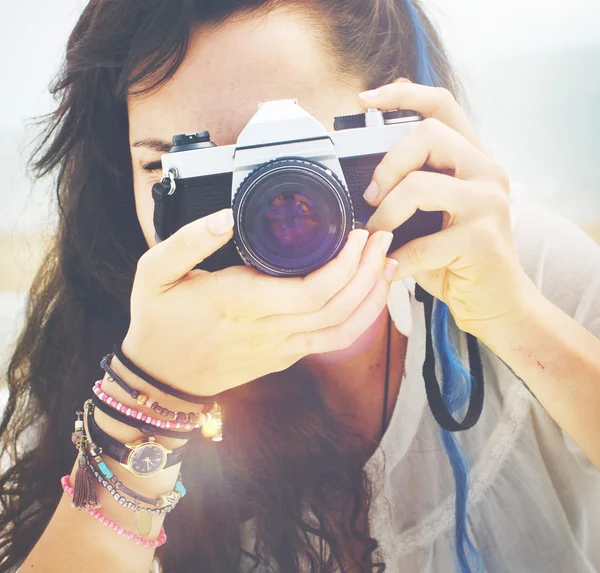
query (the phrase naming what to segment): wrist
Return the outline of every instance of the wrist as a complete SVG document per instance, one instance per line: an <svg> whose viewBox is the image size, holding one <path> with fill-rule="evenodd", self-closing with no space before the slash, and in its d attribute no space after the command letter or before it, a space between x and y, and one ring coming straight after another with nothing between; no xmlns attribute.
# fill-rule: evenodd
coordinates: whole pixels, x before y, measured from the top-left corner
<svg viewBox="0 0 600 573"><path fill-rule="evenodd" d="M151 418L150 423L169 429L175 421L177 429L182 428L190 429L201 428L204 437L217 441L222 440L222 430L221 409L218 403L211 397L191 394L176 387L166 384L138 366L125 352L131 352L129 348L125 350L127 335L120 348L115 346L111 355L115 362L115 368L134 379L141 389L150 388L156 393L149 398L130 386L114 371L106 365L107 357L103 360L103 367L130 396L155 410L158 414L168 419L164 420ZM196 407L192 410L175 412L169 409L165 404L177 406L182 404L185 408ZM100 398L104 400L102 383L94 389L100 393ZM166 401L160 404L156 401L152 402L158 394ZM131 415L139 419L140 413L137 409ZM127 410L136 406L129 402L127 406ZM117 409L123 407L117 403ZM107 382L112 379L107 378Z"/></svg>
<svg viewBox="0 0 600 573"><path fill-rule="evenodd" d="M185 403L199 404L204 406L211 401L212 396L206 392L198 394L186 388L189 375L182 374L177 367L182 365L176 364L164 357L156 356L156 352L152 355L148 351L140 350L144 348L144 344L136 344L130 340L128 334L123 341L120 346L114 345L113 354L129 371L145 381L153 388L172 398L177 398ZM168 361L167 372L163 371ZM174 361L179 363L179 358Z"/></svg>
<svg viewBox="0 0 600 573"><path fill-rule="evenodd" d="M523 325L536 320L539 315L544 312L545 305L549 303L530 278L525 275L518 295L515 300L511 312L480 326L477 333L472 333L494 352L513 339L515 333L520 331Z"/></svg>

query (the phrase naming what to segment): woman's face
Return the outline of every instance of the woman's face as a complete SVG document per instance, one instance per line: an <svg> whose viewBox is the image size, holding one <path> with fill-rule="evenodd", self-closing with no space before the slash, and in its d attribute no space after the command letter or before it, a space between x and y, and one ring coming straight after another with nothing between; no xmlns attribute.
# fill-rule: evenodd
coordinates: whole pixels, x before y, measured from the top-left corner
<svg viewBox="0 0 600 573"><path fill-rule="evenodd" d="M340 75L334 59L323 46L314 25L299 12L277 10L261 17L238 17L221 26L200 29L195 33L184 61L173 77L158 90L143 96L130 96L128 103L129 117L129 135L132 155L134 190L137 214L148 245L154 246L152 185L161 178L160 156L168 151L173 134L208 130L218 146L234 144L240 132L257 110L259 102L293 97L329 131L333 130L334 116L362 112L357 94L365 88L357 78Z"/></svg>

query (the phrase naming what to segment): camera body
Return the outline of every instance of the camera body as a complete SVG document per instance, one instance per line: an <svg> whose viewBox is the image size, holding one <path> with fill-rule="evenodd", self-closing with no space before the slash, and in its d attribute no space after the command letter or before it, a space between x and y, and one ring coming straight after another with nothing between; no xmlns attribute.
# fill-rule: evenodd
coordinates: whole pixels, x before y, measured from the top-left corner
<svg viewBox="0 0 600 573"><path fill-rule="evenodd" d="M362 114L335 117L334 132L328 133L319 122L299 106L295 99L264 102L241 132L235 145L215 146L207 132L174 135L171 152L162 156L163 180L153 186L154 220L157 241L163 240L187 223L225 208L232 208L234 216L234 239L202 262L196 268L215 271L234 265L247 264L273 276L304 276L320 267L336 256L343 247L350 231L364 226L375 209L365 202L363 195L375 169L387 151L423 119L416 112L408 110L383 111L370 110ZM439 231L442 224L442 212L418 212L396 229L390 252L413 239Z"/></svg>

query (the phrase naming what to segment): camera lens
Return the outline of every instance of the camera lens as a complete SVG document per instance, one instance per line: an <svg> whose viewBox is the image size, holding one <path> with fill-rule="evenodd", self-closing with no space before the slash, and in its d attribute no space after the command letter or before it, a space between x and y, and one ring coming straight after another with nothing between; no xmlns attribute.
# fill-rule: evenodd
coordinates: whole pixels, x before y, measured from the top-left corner
<svg viewBox="0 0 600 573"><path fill-rule="evenodd" d="M245 179L236 194L233 207L237 224L235 241L241 256L249 264L269 274L277 276L303 276L323 265L338 253L353 224L353 209L349 196L343 185L328 168L317 163L298 158L287 158L273 161L258 168Z"/></svg>

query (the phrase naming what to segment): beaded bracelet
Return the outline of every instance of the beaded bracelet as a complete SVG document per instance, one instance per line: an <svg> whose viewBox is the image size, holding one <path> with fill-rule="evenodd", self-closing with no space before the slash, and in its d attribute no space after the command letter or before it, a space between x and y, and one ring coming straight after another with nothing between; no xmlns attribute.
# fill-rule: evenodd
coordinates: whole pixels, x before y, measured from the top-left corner
<svg viewBox="0 0 600 573"><path fill-rule="evenodd" d="M122 491L133 498L148 504L156 506L160 505L160 500L148 498L129 489L111 472L103 461L98 462L98 456L93 456L97 465L92 464L90 457L87 458L87 463L94 475L105 489L119 502L118 491ZM130 505L125 504L127 508L134 509L135 505L130 502L126 502Z"/></svg>
<svg viewBox="0 0 600 573"><path fill-rule="evenodd" d="M114 354L110 353L103 357L101 362L101 366L105 371L109 375L107 379L110 382L115 382L136 401L141 406L145 406L168 419L180 423L190 423L202 425L205 420L205 416L203 412L187 412L173 411L165 407L160 406L157 401L155 401L129 386L125 381L114 372L110 365Z"/></svg>
<svg viewBox="0 0 600 573"><path fill-rule="evenodd" d="M147 424L146 422L129 417L105 404L99 397L93 394L91 400L98 409L112 418L124 424L135 428L147 435L161 435L167 437L181 439L188 439L186 435L192 431L175 431L162 428L152 424Z"/></svg>
<svg viewBox="0 0 600 573"><path fill-rule="evenodd" d="M94 383L93 390L94 394L100 398L105 403L115 410L120 412L133 419L136 419L151 425L161 428L180 428L188 430L197 429L202 427L208 417L203 413L196 413L192 412L188 414L178 413L185 418L189 422L185 422L176 421L172 422L158 419L138 411L116 400L101 389L102 380L99 380ZM194 423L189 423L192 419Z"/></svg>
<svg viewBox="0 0 600 573"><path fill-rule="evenodd" d="M136 543L152 549L162 546L167 540L167 536L163 526L161 526L160 532L158 538L154 540L146 539L124 529L115 522L109 519L96 509L88 509L87 512L103 524L112 529L118 534L130 539ZM61 484L64 492L73 497L74 495L74 489L71 485L69 475L66 475L61 478Z"/></svg>
<svg viewBox="0 0 600 573"><path fill-rule="evenodd" d="M92 473L98 481L110 494L119 504L135 513L135 526L138 533L143 536L148 535L152 528L152 516L165 515L173 510L185 493L183 495L177 491L171 491L161 495L161 499L150 499L135 493L116 479L112 480L108 479L100 473L88 457L88 464ZM137 502L140 498L151 502L152 507L143 507ZM136 500L135 502L130 501L119 493L119 490L129 495Z"/></svg>
<svg viewBox="0 0 600 573"><path fill-rule="evenodd" d="M161 495L161 499L151 499L132 491L119 481L117 477L113 474L111 479L92 463L89 457L87 462L91 472L99 482L120 505L137 513L143 511L147 511L151 516L164 515L172 510L177 504L183 495L176 491L172 491ZM144 501L153 507L147 508L130 501L118 492L122 491L134 499ZM136 525L139 534L144 535L142 527L138 527L139 521L136 517Z"/></svg>

